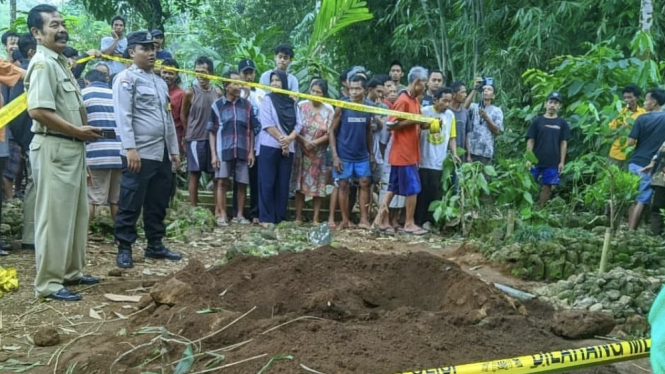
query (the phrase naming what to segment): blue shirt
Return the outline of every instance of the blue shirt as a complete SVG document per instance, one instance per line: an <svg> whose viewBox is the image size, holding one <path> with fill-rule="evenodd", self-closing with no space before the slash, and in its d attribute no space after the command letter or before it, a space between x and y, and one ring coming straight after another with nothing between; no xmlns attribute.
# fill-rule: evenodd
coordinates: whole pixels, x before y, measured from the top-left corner
<svg viewBox="0 0 665 374"><path fill-rule="evenodd" d="M88 123L90 126L97 127L104 129L112 129L116 130L116 125L114 114L113 97L113 92L106 83L100 82L93 82L86 88L82 90L83 99L87 114ZM119 135L116 131L116 139L99 139L93 142L86 142L86 158L88 167L92 169L117 169L121 168L121 164L120 151L122 146Z"/></svg>
<svg viewBox="0 0 665 374"><path fill-rule="evenodd" d="M336 145L337 153L340 159L345 162L360 162L369 160L369 152L367 144L367 129L371 124L372 114L348 109L342 109L340 122L336 136ZM374 106L374 103L365 100L364 105Z"/></svg>

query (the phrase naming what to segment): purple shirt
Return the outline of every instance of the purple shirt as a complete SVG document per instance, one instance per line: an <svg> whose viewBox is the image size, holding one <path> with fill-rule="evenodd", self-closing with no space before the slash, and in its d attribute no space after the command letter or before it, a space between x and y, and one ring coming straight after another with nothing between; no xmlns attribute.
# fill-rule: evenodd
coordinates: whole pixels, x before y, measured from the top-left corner
<svg viewBox="0 0 665 374"><path fill-rule="evenodd" d="M268 133L267 129L274 126L280 133L286 136L291 134L285 134L281 126L278 125L279 122L276 110L269 96L266 96L261 102L259 113L259 119L262 126L262 130L259 135L259 150L261 145L262 146L281 149L280 142ZM293 130L297 133L300 132L302 126L300 112L296 109L296 124ZM295 141L289 144L289 152L294 153L295 151ZM260 153L257 149L257 155Z"/></svg>

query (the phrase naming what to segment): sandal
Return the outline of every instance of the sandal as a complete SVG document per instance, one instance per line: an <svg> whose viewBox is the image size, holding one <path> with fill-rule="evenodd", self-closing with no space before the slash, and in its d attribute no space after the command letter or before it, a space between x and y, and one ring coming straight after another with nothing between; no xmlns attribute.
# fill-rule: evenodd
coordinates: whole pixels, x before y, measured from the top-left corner
<svg viewBox="0 0 665 374"><path fill-rule="evenodd" d="M245 225L247 225L251 223L250 221L243 217L244 218L236 218L238 217L234 218L232 222L236 224Z"/></svg>
<svg viewBox="0 0 665 374"><path fill-rule="evenodd" d="M226 218L218 217L216 220L216 225L219 227L223 227L228 226L228 222Z"/></svg>
<svg viewBox="0 0 665 374"><path fill-rule="evenodd" d="M6 256L10 255L10 252L4 250L0 250L0 256Z"/></svg>

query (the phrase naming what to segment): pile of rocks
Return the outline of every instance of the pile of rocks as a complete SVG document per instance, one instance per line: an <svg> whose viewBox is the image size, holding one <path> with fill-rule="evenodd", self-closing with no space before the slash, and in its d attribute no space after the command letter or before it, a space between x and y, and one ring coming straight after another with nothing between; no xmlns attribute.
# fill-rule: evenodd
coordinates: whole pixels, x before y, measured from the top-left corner
<svg viewBox="0 0 665 374"><path fill-rule="evenodd" d="M610 271L602 274L590 272L571 276L565 280L534 290L534 293L542 299L551 303L556 307L563 309L582 309L592 311L604 311L613 315L617 323L622 324L635 315L646 317L655 299L665 280L665 276L656 271L637 272L620 268L615 268Z"/></svg>
<svg viewBox="0 0 665 374"><path fill-rule="evenodd" d="M568 279L573 275L595 271L599 268L603 244L604 228L600 227L589 231L581 229L555 229L546 227L524 228L510 238L503 238L503 232L496 230L485 240L485 244L481 249L482 253L493 262L510 264L513 269L513 274L528 279L554 281ZM659 238L639 232L635 233L619 233L612 239L608 261L609 266L642 271L665 268L665 258L661 255L665 250L665 243Z"/></svg>
<svg viewBox="0 0 665 374"><path fill-rule="evenodd" d="M23 225L23 201L16 199L4 202L2 212L2 223L0 227L1 236L7 240L11 238L20 239L22 235Z"/></svg>

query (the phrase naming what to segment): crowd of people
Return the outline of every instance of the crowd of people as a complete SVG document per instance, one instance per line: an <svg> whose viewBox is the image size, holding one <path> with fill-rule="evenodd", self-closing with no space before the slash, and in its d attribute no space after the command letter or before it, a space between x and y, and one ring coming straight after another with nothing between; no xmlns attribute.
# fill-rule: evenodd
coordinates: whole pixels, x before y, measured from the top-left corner
<svg viewBox="0 0 665 374"><path fill-rule="evenodd" d="M203 173L213 176L216 226L259 224L267 228L287 219L289 199L295 198L295 221L303 222L305 201L312 199L314 225L325 222L331 227L369 229L424 236L435 222L429 204L442 198L443 163L449 157L457 164L468 162L493 163L496 136L504 130L504 113L494 102L496 90L492 80L477 78L471 86L459 81L448 83L444 71L415 66L407 71L397 59L387 66L388 74L370 74L360 66L349 67L339 78L340 97L337 107L315 100L299 100L296 94L305 83L307 94L329 98L330 83L318 76L304 83L288 72L295 53L288 43L274 49L275 68L261 73L258 83L295 93L291 95L237 84L255 81L258 71L252 59L243 59L223 76L221 88L208 78L216 69L210 57L202 56L193 61L197 78L189 87L182 87L181 75L167 67L181 67L166 48L163 30L126 32L124 18L118 15L111 20L111 36L102 39L99 50L89 50L82 56L112 55L132 60L131 65L105 59L90 66L75 63L80 54L67 45L69 38L63 16L51 5L38 5L27 14L30 32L22 35L8 32L1 37L9 58L0 65L5 104L27 92L28 109L0 133L0 173L4 174L5 197L9 198L22 177L26 178L23 246L36 249L37 271L35 286L37 296L69 301L82 298L66 286L99 283L99 278L83 275L88 227L99 206L108 205L115 223L116 263L119 268L132 268L137 221L142 212L146 239L145 258L179 260L182 256L164 246L166 209L174 193L181 156L186 158L190 204L197 205L200 179ZM544 205L563 170L571 128L558 115L563 99L557 91L547 96L544 115L534 120L527 133L527 149L534 152L539 162L531 168L534 178L543 184L539 204ZM651 113L639 117L627 142L618 139L610 155L617 163L625 160L625 147L637 143L629 168L643 177L635 215L650 198L647 168L665 138L665 119L659 109L665 101L664 91L657 89L648 92L644 108ZM441 125L434 129L429 123L357 109L355 104L438 118ZM624 113L639 115L639 89L630 85L623 93L628 106L613 126L628 126ZM656 201L665 206L665 181L656 190ZM324 197L329 197L329 217L320 216ZM227 192L233 191L232 209L227 209ZM351 213L356 204L360 213L357 223ZM372 212L374 196L378 196L378 211Z"/></svg>

